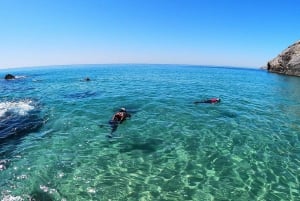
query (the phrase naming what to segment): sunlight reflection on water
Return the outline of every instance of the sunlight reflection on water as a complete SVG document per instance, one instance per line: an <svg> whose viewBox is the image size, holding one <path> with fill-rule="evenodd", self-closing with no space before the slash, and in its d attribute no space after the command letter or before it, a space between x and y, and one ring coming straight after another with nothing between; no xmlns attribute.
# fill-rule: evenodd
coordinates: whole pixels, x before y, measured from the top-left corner
<svg viewBox="0 0 300 201"><path fill-rule="evenodd" d="M85 66L74 68L28 70L21 73L27 75L22 85L34 86L35 91L19 92L24 96L39 100L42 104L42 112L49 118L42 128L27 135L17 143L1 147L1 162L1 198L11 200L34 198L47 200L225 200L296 200L299 196L299 163L300 159L299 134L299 95L297 87L300 81L294 78L284 78L258 70L243 69L177 66L103 66ZM119 126L115 134L120 137L110 140L105 137L111 131L108 122L113 114L121 107L125 107L132 112L132 117ZM200 100L211 97L221 97L222 101L218 104L194 104L194 100ZM91 78L89 82L82 82L82 74ZM40 82L31 82L28 78L43 80ZM290 87L286 89L286 82Z"/></svg>

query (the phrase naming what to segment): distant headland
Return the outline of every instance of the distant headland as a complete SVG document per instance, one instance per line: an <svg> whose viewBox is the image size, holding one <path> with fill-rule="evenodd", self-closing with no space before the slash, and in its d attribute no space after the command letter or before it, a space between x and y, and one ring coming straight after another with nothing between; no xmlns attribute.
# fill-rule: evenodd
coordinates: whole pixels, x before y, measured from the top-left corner
<svg viewBox="0 0 300 201"><path fill-rule="evenodd" d="M293 44L286 49L280 54L276 57L267 63L267 70L270 72L283 74L287 75L300 76L300 41L297 41L297 42Z"/></svg>

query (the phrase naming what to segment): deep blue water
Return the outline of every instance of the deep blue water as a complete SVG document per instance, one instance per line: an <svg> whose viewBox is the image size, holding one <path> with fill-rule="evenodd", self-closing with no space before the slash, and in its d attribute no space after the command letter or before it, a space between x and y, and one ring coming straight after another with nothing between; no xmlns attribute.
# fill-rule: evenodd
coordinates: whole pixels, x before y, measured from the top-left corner
<svg viewBox="0 0 300 201"><path fill-rule="evenodd" d="M221 68L198 66L160 65L87 65L85 66L60 66L0 70L0 75L3 79L6 73L17 75L18 79L7 81L0 78L0 200L6 200L179 200L300 200L300 78L272 74L262 70L235 68ZM120 107L125 107L133 116L119 126L112 140L105 136L110 133L109 119ZM212 97L221 97L221 104L194 104L195 101ZM92 81L83 81L88 76Z"/></svg>

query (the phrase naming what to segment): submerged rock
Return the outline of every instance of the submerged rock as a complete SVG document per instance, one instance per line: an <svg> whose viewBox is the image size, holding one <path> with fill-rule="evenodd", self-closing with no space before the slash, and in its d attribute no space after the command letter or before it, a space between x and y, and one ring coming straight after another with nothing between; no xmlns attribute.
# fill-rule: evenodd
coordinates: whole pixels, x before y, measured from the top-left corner
<svg viewBox="0 0 300 201"><path fill-rule="evenodd" d="M300 41L298 41L286 49L280 54L276 57L267 63L267 70L270 72L283 74L288 75L300 76Z"/></svg>
<svg viewBox="0 0 300 201"><path fill-rule="evenodd" d="M73 93L66 95L65 96L65 97L73 99L80 99L96 96L97 94L97 92L93 91L87 91L83 92L79 92Z"/></svg>
<svg viewBox="0 0 300 201"><path fill-rule="evenodd" d="M15 76L11 74L6 74L4 79L8 80L15 79Z"/></svg>

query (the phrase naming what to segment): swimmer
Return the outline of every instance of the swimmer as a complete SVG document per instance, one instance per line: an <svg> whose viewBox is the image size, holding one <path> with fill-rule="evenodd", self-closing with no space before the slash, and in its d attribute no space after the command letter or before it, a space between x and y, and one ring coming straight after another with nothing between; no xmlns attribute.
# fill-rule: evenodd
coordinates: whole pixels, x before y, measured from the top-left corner
<svg viewBox="0 0 300 201"><path fill-rule="evenodd" d="M120 108L120 110L116 113L115 113L109 122L109 125L110 123L112 129L110 135L107 136L111 138L114 131L115 132L117 129L118 125L122 123L122 122L126 120L126 118L130 118L132 116L128 113L127 112L125 108Z"/></svg>
<svg viewBox="0 0 300 201"><path fill-rule="evenodd" d="M208 99L200 101L195 101L194 104L203 103L208 103L212 104L221 102L221 99L219 98L210 98L212 99Z"/></svg>

